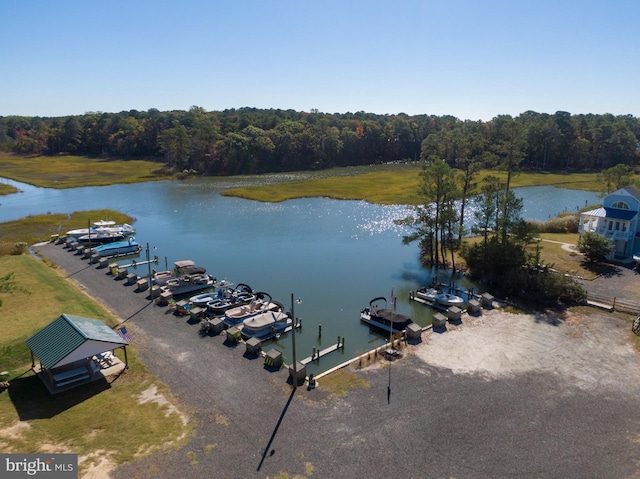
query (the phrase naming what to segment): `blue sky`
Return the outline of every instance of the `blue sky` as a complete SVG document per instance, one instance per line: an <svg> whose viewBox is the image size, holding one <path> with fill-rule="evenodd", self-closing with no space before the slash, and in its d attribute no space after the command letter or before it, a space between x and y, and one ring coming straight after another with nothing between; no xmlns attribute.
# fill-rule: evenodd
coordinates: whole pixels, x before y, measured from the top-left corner
<svg viewBox="0 0 640 479"><path fill-rule="evenodd" d="M244 0L210 1L120 0L96 1L0 0L0 115L57 116L80 114L90 111L116 112L133 109L186 110L195 104L208 111L245 107L294 109L299 111L395 113L449 115L472 120L489 120L500 114L517 115L525 111L629 114L640 117L640 1L625 0L483 0Z"/></svg>

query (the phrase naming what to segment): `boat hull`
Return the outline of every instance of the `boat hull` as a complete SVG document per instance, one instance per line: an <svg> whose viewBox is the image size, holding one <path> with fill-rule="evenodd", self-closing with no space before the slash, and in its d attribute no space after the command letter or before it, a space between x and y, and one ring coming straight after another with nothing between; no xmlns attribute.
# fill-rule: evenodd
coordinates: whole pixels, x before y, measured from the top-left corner
<svg viewBox="0 0 640 479"><path fill-rule="evenodd" d="M165 292L169 292L173 295L176 296L203 290L211 287L215 284L214 279L207 275L202 275L201 277L187 275L169 280L160 288Z"/></svg>
<svg viewBox="0 0 640 479"><path fill-rule="evenodd" d="M77 238L77 242L84 244L106 244L116 242L123 241L125 237L123 234L118 233L106 234L87 235Z"/></svg>

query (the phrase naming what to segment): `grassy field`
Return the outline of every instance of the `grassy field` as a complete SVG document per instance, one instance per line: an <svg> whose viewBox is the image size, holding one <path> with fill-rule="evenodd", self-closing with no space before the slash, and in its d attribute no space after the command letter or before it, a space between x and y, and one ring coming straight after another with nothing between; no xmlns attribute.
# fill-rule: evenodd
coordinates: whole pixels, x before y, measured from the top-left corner
<svg viewBox="0 0 640 479"><path fill-rule="evenodd" d="M240 197L265 202L280 202L290 199L308 197L324 197L339 199L365 200L372 203L385 204L405 204L414 205L420 202L418 191L420 167L413 165L379 165L372 171L353 176L336 175L284 183L235 188L224 191L223 195ZM597 174L591 173L562 174L556 173L521 173L512 178L512 187L536 186L550 185L565 188L592 191L598 191L599 184L596 180ZM506 173L484 170L478 176L478 183L487 175L494 175L506 181Z"/></svg>
<svg viewBox="0 0 640 479"><path fill-rule="evenodd" d="M118 323L102 306L91 299L57 271L30 255L0 257L0 268L3 277L11 272L11 280L2 282L11 286L10 291L1 291L0 322L3 333L0 339L0 370L7 372L0 379L11 382L11 388L0 395L0 450L6 453L15 452L25 453L66 452L79 454L81 459L80 476L102 461L103 467L120 464L164 448L180 446L186 442L190 429L183 415L177 413L167 388L151 375L137 359L134 345L127 348L130 369L113 381L106 389L97 385L80 388L71 393L51 396L35 375L30 371L31 359L25 340L41 328L63 313L101 319L111 326ZM157 401L140 402L151 393L169 400L167 404Z"/></svg>
<svg viewBox="0 0 640 479"><path fill-rule="evenodd" d="M0 156L0 176L36 186L51 188L69 188L89 186L99 186L171 179L172 177L163 172L163 163L140 160L99 159L82 156L21 157L17 156Z"/></svg>
<svg viewBox="0 0 640 479"><path fill-rule="evenodd" d="M0 256L13 253L15 243L22 242L28 244L49 240L52 234L63 234L68 230L87 227L88 223L104 219L112 220L119 224L126 223L131 224L134 218L112 210L91 210L93 211L76 212L69 214L55 214L37 215L7 222L0 224Z"/></svg>

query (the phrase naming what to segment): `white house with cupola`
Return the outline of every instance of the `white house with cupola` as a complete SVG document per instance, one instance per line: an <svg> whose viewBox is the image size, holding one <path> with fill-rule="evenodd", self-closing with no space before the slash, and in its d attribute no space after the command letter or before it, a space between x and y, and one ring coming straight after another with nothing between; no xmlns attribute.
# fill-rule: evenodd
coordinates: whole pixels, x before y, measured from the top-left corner
<svg viewBox="0 0 640 479"><path fill-rule="evenodd" d="M578 233L588 231L596 233L609 239L614 247L611 259L622 261L632 261L634 256L640 255L640 191L629 186L620 189L604 197L602 207L581 213Z"/></svg>

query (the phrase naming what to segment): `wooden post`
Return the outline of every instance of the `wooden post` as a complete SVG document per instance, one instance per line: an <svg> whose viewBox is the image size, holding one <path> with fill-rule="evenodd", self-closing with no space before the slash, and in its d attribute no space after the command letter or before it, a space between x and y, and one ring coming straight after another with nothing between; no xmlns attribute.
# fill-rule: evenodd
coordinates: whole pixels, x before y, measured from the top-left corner
<svg viewBox="0 0 640 479"><path fill-rule="evenodd" d="M128 359L127 353L126 346L123 346L124 353L125 357L125 370L129 370Z"/></svg>

